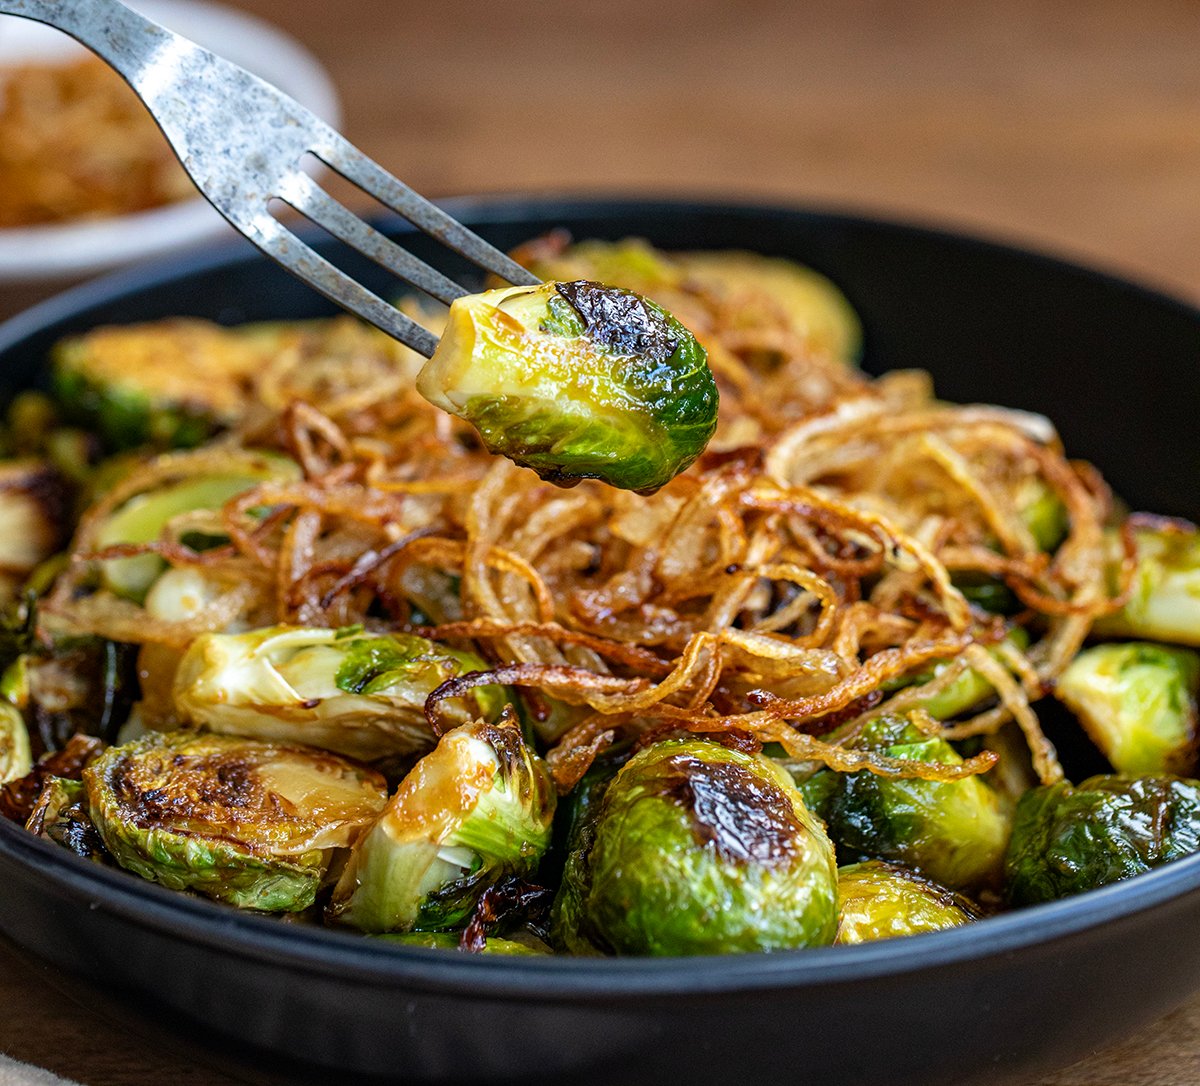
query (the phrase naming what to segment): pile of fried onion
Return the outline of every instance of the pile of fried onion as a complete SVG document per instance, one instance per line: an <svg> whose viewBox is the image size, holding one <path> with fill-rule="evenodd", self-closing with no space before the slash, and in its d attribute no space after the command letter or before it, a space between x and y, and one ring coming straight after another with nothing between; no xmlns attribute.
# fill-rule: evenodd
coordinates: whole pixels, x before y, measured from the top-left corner
<svg viewBox="0 0 1200 1086"><path fill-rule="evenodd" d="M261 400L236 429L196 451L159 457L138 468L83 516L69 565L42 609L57 627L142 645L147 715L155 714L153 660L169 661L202 631L283 623L409 630L476 649L492 666L446 683L430 697L425 711L436 735L445 703L477 684L502 683L518 689L544 741L558 787L569 791L602 750L680 732L702 733L747 746L778 743L790 757L848 771L948 780L987 771L998 757L986 745L958 766L898 760L854 746L863 722L884 710L910 714L922 727L950 737L989 736L1013 721L1024 735L1037 778L1052 783L1063 773L1031 707L1080 648L1094 620L1121 605L1133 573L1131 539L1119 577L1107 572L1102 529L1111 519L1111 496L1093 468L1067 460L1052 426L1041 416L990 406L954 406L935 400L927 375L913 370L871 378L820 351L764 297L753 300L754 323L746 325L746 298L685 283L664 303L684 317L708 350L722 395L719 433L695 466L653 496L637 496L590 482L563 490L483 450L473 429L429 406L412 388L412 372L363 385L360 365L341 389L329 374L315 395L287 395L289 358L260 376ZM129 497L173 478L222 470L261 447L285 451L303 467L300 482L267 482L187 524L229 540L204 551L187 546L184 533L148 544L99 548L96 527ZM186 621L158 621L138 604L87 587L96 560L147 552L201 573L212 591ZM933 681L944 686L971 667L994 687L995 696L970 718L938 723L919 710L914 689L895 680L950 660ZM1025 611L1015 617L1034 637L1023 652L1004 640L1005 620L970 604L956 585L973 577L1002 583ZM1032 484L1055 496L1066 510L1070 532L1051 554L1039 549L1017 508Z"/></svg>

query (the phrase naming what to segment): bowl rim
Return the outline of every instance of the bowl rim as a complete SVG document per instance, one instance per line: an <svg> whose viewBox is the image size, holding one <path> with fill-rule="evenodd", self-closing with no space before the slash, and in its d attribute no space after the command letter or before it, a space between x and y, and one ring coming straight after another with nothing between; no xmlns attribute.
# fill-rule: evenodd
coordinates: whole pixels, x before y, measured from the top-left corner
<svg viewBox="0 0 1200 1086"><path fill-rule="evenodd" d="M292 925L170 890L123 871L90 863L10 822L0 820L0 855L58 892L176 940L280 968L338 976L361 984L441 994L540 1002L693 997L816 987L904 975L1010 955L1022 949L1086 935L1094 929L1163 907L1200 891L1200 852L1134 877L1071 897L1003 913L955 929L854 945L699 957L479 956L391 944L334 928ZM657 213L831 221L918 236L1029 261L1147 298L1200 323L1200 308L1160 290L1039 251L941 227L820 206L602 195L527 196L496 195L439 200L439 205L474 228L525 222L537 225L584 216L619 218ZM204 272L267 260L246 243L223 241L114 272L56 295L0 325L0 359L27 339L92 308L153 287L162 287ZM398 217L376 220L382 230L405 235L415 229Z"/></svg>

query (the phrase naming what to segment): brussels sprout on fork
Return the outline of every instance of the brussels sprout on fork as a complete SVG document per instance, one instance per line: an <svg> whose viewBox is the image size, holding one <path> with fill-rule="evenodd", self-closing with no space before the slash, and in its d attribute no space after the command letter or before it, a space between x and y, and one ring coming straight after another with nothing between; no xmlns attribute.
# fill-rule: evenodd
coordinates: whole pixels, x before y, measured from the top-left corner
<svg viewBox="0 0 1200 1086"><path fill-rule="evenodd" d="M703 450L716 429L718 394L704 349L682 325L658 305L630 291L586 281L503 288L457 299L451 306L447 326L436 352L418 376L417 389L433 404L472 423L490 452L502 454L553 482L568 485L584 478L595 478L624 489L650 494L686 468Z"/></svg>

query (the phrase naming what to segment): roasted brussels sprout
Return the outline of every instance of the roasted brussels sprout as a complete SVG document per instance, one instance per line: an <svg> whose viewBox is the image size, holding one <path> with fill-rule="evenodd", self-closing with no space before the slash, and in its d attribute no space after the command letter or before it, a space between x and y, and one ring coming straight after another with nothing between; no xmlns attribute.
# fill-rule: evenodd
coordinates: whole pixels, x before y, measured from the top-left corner
<svg viewBox="0 0 1200 1086"><path fill-rule="evenodd" d="M536 471L543 478L563 485L593 477L620 488L650 494L683 470L704 450L717 425L718 392L704 349L682 325L654 303L629 291L584 280L499 289L455 300L437 350L417 379L418 390L433 404L472 423L488 449Z"/></svg>
<svg viewBox="0 0 1200 1086"><path fill-rule="evenodd" d="M1080 652L1057 680L1055 694L1077 716L1087 733L1119 774L1188 774L1195 768L1197 736L1197 694L1200 690L1200 655L1193 651L1140 642L1100 644Z"/></svg>
<svg viewBox="0 0 1200 1086"><path fill-rule="evenodd" d="M104 327L60 342L52 355L54 389L66 413L73 421L100 433L109 449L126 449L142 445L164 448L196 446L213 434L238 422L255 401L277 410L296 400L323 405L349 391L410 383L415 366L409 350L390 337L350 317L302 321L250 323L231 328L196 319L178 319L119 327Z"/></svg>
<svg viewBox="0 0 1200 1086"><path fill-rule="evenodd" d="M693 955L825 945L833 941L836 924L836 871L832 846L786 772L767 759L702 740L674 739L655 743L630 759L579 819L554 911L553 932L560 947L578 953Z"/></svg>
<svg viewBox="0 0 1200 1086"><path fill-rule="evenodd" d="M52 776L44 783L33 810L26 824L26 829L37 836L44 837L87 859L103 860L108 854L89 814L86 787L81 781Z"/></svg>
<svg viewBox="0 0 1200 1086"><path fill-rule="evenodd" d="M434 688L461 674L487 667L482 658L406 633L370 635L357 626L342 629L278 626L237 634L204 634L191 643L177 667L173 689L174 705L184 720L218 732L306 743L368 760L423 750L435 740L424 714L424 703ZM508 699L504 688L484 685L445 705L451 720L497 719Z"/></svg>
<svg viewBox="0 0 1200 1086"><path fill-rule="evenodd" d="M1065 781L1029 790L1020 800L1005 861L1006 897L1012 905L1025 905L1052 900L1093 889L1140 873L1200 849L1200 782L1171 776L1135 777L1095 776L1075 787Z"/></svg>
<svg viewBox="0 0 1200 1086"><path fill-rule="evenodd" d="M935 931L963 925L976 919L974 908L963 898L912 871L896 865L872 860L840 867L838 873L839 914L837 944L850 944Z"/></svg>
<svg viewBox="0 0 1200 1086"><path fill-rule="evenodd" d="M251 340L205 321L179 320L147 325L102 328L57 343L52 355L53 379L56 395L72 418L97 430L111 448L121 449L149 443L161 448L194 446L241 416L251 376L263 366L264 356Z"/></svg>
<svg viewBox="0 0 1200 1086"><path fill-rule="evenodd" d="M547 768L525 743L520 725L510 707L497 722L474 721L446 733L433 751L420 760L401 784L376 822L355 846L328 908L330 918L368 932L450 929L465 923L483 892L506 876L529 874L549 844L556 794Z"/></svg>
<svg viewBox="0 0 1200 1086"><path fill-rule="evenodd" d="M582 279L611 284L645 295L670 309L696 292L720 300L747 328L781 321L815 350L839 361L852 362L860 355L862 334L859 319L843 294L832 282L810 269L789 260L745 252L660 252L642 239L630 238L614 242L585 240L560 249L552 239L540 239L522 247L516 254L527 267L543 279L561 281Z"/></svg>
<svg viewBox="0 0 1200 1086"><path fill-rule="evenodd" d="M10 603L35 568L57 551L65 541L70 490L66 480L54 467L38 459L0 460L0 605Z"/></svg>
<svg viewBox="0 0 1200 1086"><path fill-rule="evenodd" d="M43 751L61 748L71 736L82 733L110 740L129 712L136 688L134 672L136 650L131 646L90 636L60 638L32 645L14 659L0 676L0 698L16 707L31 729L37 748Z"/></svg>
<svg viewBox="0 0 1200 1086"><path fill-rule="evenodd" d="M866 771L844 774L822 769L802 784L800 789L815 811L826 821L829 834L842 856L890 860L915 868L948 888L970 894L998 885L1011 821L1002 798L978 775L954 781L934 781L915 778L888 778ZM855 745L895 758L960 765L962 758L945 739L929 735L905 718L884 714L868 723Z"/></svg>
<svg viewBox="0 0 1200 1086"><path fill-rule="evenodd" d="M485 945L477 951L462 951L459 933L431 931L429 932L413 932L376 935L374 938L400 945L434 949L443 949L461 952L521 956L538 956L548 954L549 948L541 948L508 939L492 937L487 938Z"/></svg>
<svg viewBox="0 0 1200 1086"><path fill-rule="evenodd" d="M673 258L690 281L736 300L742 319L750 326L760 319L757 311L766 306L785 315L789 326L816 350L831 358L850 363L857 361L861 352L862 328L856 313L840 290L829 280L811 269L789 260L747 252L698 253L676 253Z"/></svg>
<svg viewBox="0 0 1200 1086"><path fill-rule="evenodd" d="M1102 636L1144 638L1200 647L1200 529L1188 522L1163 519L1160 524L1140 523L1133 531L1136 548L1136 568L1130 598L1120 610L1097 621L1093 630ZM1108 541L1114 587L1123 548L1115 532L1109 532Z"/></svg>
<svg viewBox="0 0 1200 1086"><path fill-rule="evenodd" d="M26 776L32 768L32 756L29 736L23 715L17 707L9 701L0 698L0 784Z"/></svg>
<svg viewBox="0 0 1200 1086"><path fill-rule="evenodd" d="M125 543L144 543L157 540L175 518L220 509L228 500L266 481L297 479L300 471L293 461L279 455L248 452L230 452L227 470L193 473L186 453L169 462L179 465L179 477L134 496L114 510L98 530L95 542L99 549ZM166 565L156 554L144 554L131 557L105 560L101 564L101 577L105 587L118 595L141 601Z"/></svg>
<svg viewBox="0 0 1200 1086"><path fill-rule="evenodd" d="M387 799L386 782L376 773L325 751L218 735L178 732L152 733L124 746L109 748L83 772L90 814L109 852L122 867L174 889L189 889L240 907L272 912L302 911L312 905L335 849L349 847L380 812Z"/></svg>

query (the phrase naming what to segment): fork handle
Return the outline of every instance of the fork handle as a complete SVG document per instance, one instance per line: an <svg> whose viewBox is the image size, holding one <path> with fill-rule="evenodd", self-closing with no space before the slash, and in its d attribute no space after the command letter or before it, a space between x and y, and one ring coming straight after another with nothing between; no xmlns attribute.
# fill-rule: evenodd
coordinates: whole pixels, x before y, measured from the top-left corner
<svg viewBox="0 0 1200 1086"><path fill-rule="evenodd" d="M144 95L151 85L143 78L145 73L165 59L165 53L178 47L179 37L116 0L0 0L0 14L9 14L48 24L70 35L103 59Z"/></svg>

